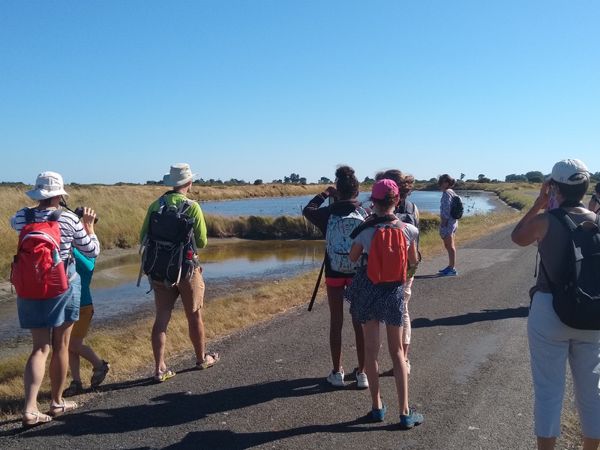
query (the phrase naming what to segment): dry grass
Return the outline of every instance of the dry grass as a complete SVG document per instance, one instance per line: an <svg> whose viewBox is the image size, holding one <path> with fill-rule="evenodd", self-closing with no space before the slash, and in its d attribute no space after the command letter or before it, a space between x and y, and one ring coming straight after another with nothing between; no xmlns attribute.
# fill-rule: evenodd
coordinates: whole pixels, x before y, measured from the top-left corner
<svg viewBox="0 0 600 450"><path fill-rule="evenodd" d="M134 247L138 244L141 225L149 205L165 191L166 187L128 185L120 186L88 185L84 186L67 186L69 205L73 208L82 205L90 206L96 210L100 220L95 228L104 249ZM251 238L294 238L315 236L315 231L301 217L272 219L252 218L223 218L207 216L206 219L211 237L233 236ZM263 185L249 186L193 187L189 197L201 201L274 196L304 195L322 192L323 186L317 185ZM10 228L9 219L21 207L34 205L25 194L28 187L0 186L0 191L3 201L0 205L0 278L7 279L11 260L17 246L17 234Z"/></svg>

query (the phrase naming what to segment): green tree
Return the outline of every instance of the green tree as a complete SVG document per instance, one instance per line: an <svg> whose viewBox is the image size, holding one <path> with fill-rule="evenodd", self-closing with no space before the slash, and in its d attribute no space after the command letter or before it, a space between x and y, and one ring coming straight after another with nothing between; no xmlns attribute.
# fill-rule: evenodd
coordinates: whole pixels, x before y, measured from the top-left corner
<svg viewBox="0 0 600 450"><path fill-rule="evenodd" d="M528 182L533 183L540 183L544 181L544 176L542 172L538 171L530 171L525 174L525 178L526 177Z"/></svg>

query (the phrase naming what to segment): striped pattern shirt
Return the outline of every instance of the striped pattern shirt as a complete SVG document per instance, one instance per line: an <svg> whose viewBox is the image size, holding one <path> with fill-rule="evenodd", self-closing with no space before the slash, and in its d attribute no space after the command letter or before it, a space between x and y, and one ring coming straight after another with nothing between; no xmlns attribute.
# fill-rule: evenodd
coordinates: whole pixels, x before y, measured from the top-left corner
<svg viewBox="0 0 600 450"><path fill-rule="evenodd" d="M95 234L88 235L84 228L82 223L77 215L68 210L63 210L58 221L61 232L60 251L61 258L66 261L69 257L71 252L71 246L77 248L81 253L90 258L94 258L98 256L100 252L100 244ZM25 213L25 207L16 213L10 220L10 226L19 233L26 224ZM35 222L41 222L46 221L48 217L54 210L39 210L35 209Z"/></svg>

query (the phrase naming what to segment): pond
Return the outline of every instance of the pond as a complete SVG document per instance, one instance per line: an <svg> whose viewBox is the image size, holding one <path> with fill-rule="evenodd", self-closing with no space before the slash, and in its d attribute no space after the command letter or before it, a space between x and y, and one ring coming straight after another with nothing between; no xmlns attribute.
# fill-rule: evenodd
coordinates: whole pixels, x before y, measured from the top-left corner
<svg viewBox="0 0 600 450"><path fill-rule="evenodd" d="M250 287L257 282L270 282L321 267L324 245L322 241L245 241L223 242L212 240L207 248L200 251L200 257L207 286L206 300ZM135 286L140 267L138 254L130 254L103 262L100 258L92 283L92 293L95 308L94 321L98 323L121 319L129 315L153 310L153 293L149 291L149 282L144 276L140 287ZM10 354L10 348L16 349L20 342L29 340L29 332L19 328L15 300L0 301L0 340L3 344L0 355ZM307 303L310 296L307 292Z"/></svg>
<svg viewBox="0 0 600 450"><path fill-rule="evenodd" d="M247 216L254 215L275 217L285 215L297 216L301 214L304 207L315 195L307 195L305 196L279 197L257 198L236 200L200 202L204 214L231 216ZM495 194L482 191L459 191L458 193L463 199L465 215L484 214L491 212L494 208ZM408 198L415 203L421 212L439 213L441 191L414 191ZM359 200L369 206L369 193L364 192L359 195Z"/></svg>

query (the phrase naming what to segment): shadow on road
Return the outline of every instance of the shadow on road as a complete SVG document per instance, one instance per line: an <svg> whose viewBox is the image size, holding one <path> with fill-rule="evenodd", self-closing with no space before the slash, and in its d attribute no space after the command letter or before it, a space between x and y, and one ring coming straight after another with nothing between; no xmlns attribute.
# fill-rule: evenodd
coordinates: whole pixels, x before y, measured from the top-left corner
<svg viewBox="0 0 600 450"><path fill-rule="evenodd" d="M427 318L416 318L411 321L412 328L422 328L438 326L454 326L465 325L477 322L500 320L512 318L527 317L528 315L529 308L522 306L522 307L499 309L488 309L477 312L466 313L462 315L446 317L432 320Z"/></svg>
<svg viewBox="0 0 600 450"><path fill-rule="evenodd" d="M40 428L21 434L22 438L35 437L100 435L132 432L147 429L165 428L198 421L210 415L222 413L248 407L281 398L289 398L320 394L332 388L320 377L277 381L231 388L200 394L192 394L184 392L166 394L149 400L146 404L140 405L101 409L70 414L60 417L61 423L54 422L54 426ZM180 448L197 446L200 441L205 448L245 448L252 442L256 444L280 439L290 436L319 432L349 432L348 427L366 422L366 417L351 422L329 425L310 425L292 429L272 432L238 433L228 430L211 430L191 433L181 442L170 448ZM360 426L356 431L369 430Z"/></svg>
<svg viewBox="0 0 600 450"><path fill-rule="evenodd" d="M371 424L363 426L368 423L366 416L352 421L326 425L311 425L284 430L247 433L239 433L229 430L211 430L190 433L180 442L163 449L168 450L195 449L201 448L214 449L220 448L235 450L245 449L272 442L278 441L296 436L320 433L353 433L368 432L374 430L382 430L398 432L399 428L397 424ZM315 436L315 447L318 447L317 441L319 437ZM280 442L276 446L280 448L285 445Z"/></svg>

